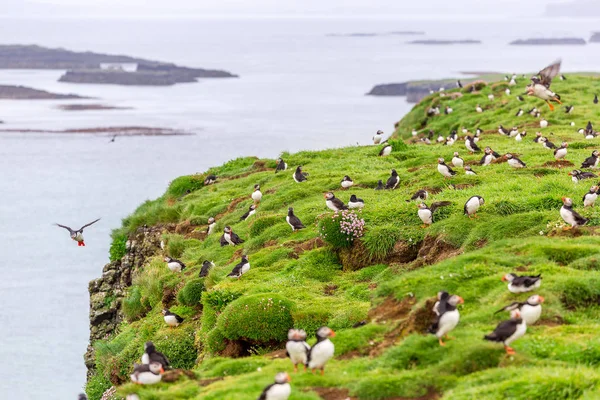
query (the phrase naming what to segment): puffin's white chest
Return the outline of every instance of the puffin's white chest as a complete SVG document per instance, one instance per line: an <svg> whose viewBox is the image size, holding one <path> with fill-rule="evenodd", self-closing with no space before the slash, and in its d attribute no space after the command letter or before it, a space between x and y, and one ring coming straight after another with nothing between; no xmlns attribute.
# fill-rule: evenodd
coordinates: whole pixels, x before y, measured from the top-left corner
<svg viewBox="0 0 600 400"><path fill-rule="evenodd" d="M438 330L435 335L439 338L442 337L456 327L459 321L460 317L458 310L452 310L454 311L449 311L443 314L440 318L438 324Z"/></svg>
<svg viewBox="0 0 600 400"><path fill-rule="evenodd" d="M311 359L308 365L309 369L316 368L320 368L324 366L327 362L327 361L333 357L335 348L333 343L328 339L326 339L314 345L311 351Z"/></svg>
<svg viewBox="0 0 600 400"><path fill-rule="evenodd" d="M489 154L484 156L484 163L481 165L485 166L489 165L495 158L493 155Z"/></svg>
<svg viewBox="0 0 600 400"><path fill-rule="evenodd" d="M537 280L533 285L529 287L523 286L516 286L511 283L508 284L508 290L513 293L522 293L531 291L539 288L541 284L541 280Z"/></svg>
<svg viewBox="0 0 600 400"><path fill-rule="evenodd" d="M451 175L448 168L446 165L438 164L437 170L438 168L438 170L443 176L448 177L452 176L452 173Z"/></svg>
<svg viewBox="0 0 600 400"><path fill-rule="evenodd" d="M282 384L276 384L272 386L266 393L266 400L287 400L291 393L291 387L289 383L284 383Z"/></svg>
<svg viewBox="0 0 600 400"><path fill-rule="evenodd" d="M539 84L535 84L533 88L533 91L535 96L544 100L548 100L554 97L555 94L544 86L544 85Z"/></svg>
<svg viewBox="0 0 600 400"><path fill-rule="evenodd" d="M173 272L181 272L182 269L180 264L176 262L170 262L167 264L169 269Z"/></svg>
<svg viewBox="0 0 600 400"><path fill-rule="evenodd" d="M348 202L348 207L351 209L362 208L364 207L364 203L362 202L356 201L358 202L350 202L352 201Z"/></svg>
<svg viewBox="0 0 600 400"><path fill-rule="evenodd" d="M565 148L561 148L557 149L557 150L555 154L555 158L558 159L556 160L564 158L567 154L567 149Z"/></svg>
<svg viewBox="0 0 600 400"><path fill-rule="evenodd" d="M517 134L515 138L516 141L522 141L522 136L521 134Z"/></svg>
<svg viewBox="0 0 600 400"><path fill-rule="evenodd" d="M471 170L468 170L464 173L467 175L476 175L476 174L475 172Z"/></svg>
<svg viewBox="0 0 600 400"><path fill-rule="evenodd" d="M250 211L249 210L248 216L245 218L247 219L256 213L256 210L254 209Z"/></svg>
<svg viewBox="0 0 600 400"><path fill-rule="evenodd" d="M353 181L343 181L342 180L341 185L344 188L348 188L352 186L353 186Z"/></svg>
<svg viewBox="0 0 600 400"><path fill-rule="evenodd" d="M228 233L224 233L224 239L231 245L235 245L231 239L231 235Z"/></svg>
<svg viewBox="0 0 600 400"><path fill-rule="evenodd" d="M513 158L511 159L509 159L508 162L509 165L514 168L523 168L522 162L521 164L518 160L517 160Z"/></svg>
<svg viewBox="0 0 600 400"><path fill-rule="evenodd" d="M243 264L241 270L241 275L245 274L246 273L250 270L250 265L247 261L247 263Z"/></svg>
<svg viewBox="0 0 600 400"><path fill-rule="evenodd" d="M391 146L386 146L383 150L381 154L383 156L387 156L391 154L392 148Z"/></svg>
<svg viewBox="0 0 600 400"><path fill-rule="evenodd" d="M252 199L256 202L260 202L262 198L262 194L260 190L255 190L252 194Z"/></svg>
<svg viewBox="0 0 600 400"><path fill-rule="evenodd" d="M514 341L524 336L526 332L527 328L527 325L524 319L523 322L516 327L515 333L505 340L504 343L507 347L508 346Z"/></svg>
<svg viewBox="0 0 600 400"><path fill-rule="evenodd" d="M464 162L462 158L458 157L453 157L452 160L452 164L456 167L458 168L462 168L464 164Z"/></svg>
<svg viewBox="0 0 600 400"><path fill-rule="evenodd" d="M144 353L141 358L142 364L149 364L150 362L149 355L146 353Z"/></svg>
<svg viewBox="0 0 600 400"><path fill-rule="evenodd" d="M418 211L418 215L424 224L428 224L428 225L432 224L432 213L430 209L419 209Z"/></svg>
<svg viewBox="0 0 600 400"><path fill-rule="evenodd" d="M584 206L587 207L593 206L598 197L597 193L589 193L585 195L584 202Z"/></svg>
<svg viewBox="0 0 600 400"><path fill-rule="evenodd" d="M466 204L466 208L468 215L472 215L472 214L476 213L480 206L480 203L478 198L474 197L469 200Z"/></svg>
<svg viewBox="0 0 600 400"><path fill-rule="evenodd" d="M564 208L566 207L561 207L560 211L560 215L566 223L570 224L573 227L577 225L577 222L573 215L571 210Z"/></svg>
<svg viewBox="0 0 600 400"><path fill-rule="evenodd" d="M286 221L290 226L293 229L291 230L295 230L295 228L290 222L290 217L288 216L286 216Z"/></svg>
<svg viewBox="0 0 600 400"><path fill-rule="evenodd" d="M334 201L328 200L326 200L326 206L330 209L334 211L338 211L338 209L333 202Z"/></svg>
<svg viewBox="0 0 600 400"><path fill-rule="evenodd" d="M165 315L164 318L165 323L169 326L175 327L179 325L179 322L178 322L176 317L172 315Z"/></svg>
<svg viewBox="0 0 600 400"><path fill-rule="evenodd" d="M542 311L542 306L538 304L539 305L533 306L526 303L521 309L521 316L526 322L528 326L535 324L539 319L541 315Z"/></svg>
<svg viewBox="0 0 600 400"><path fill-rule="evenodd" d="M130 376L131 380L136 383L141 384L147 384L145 385L155 384L161 381L161 375L159 374L155 374L151 372L147 371L148 372L135 373Z"/></svg>
<svg viewBox="0 0 600 400"><path fill-rule="evenodd" d="M467 140L466 142L465 140L465 145L467 149L471 152L474 152L471 142L472 141Z"/></svg>
<svg viewBox="0 0 600 400"><path fill-rule="evenodd" d="M308 351L310 348L306 342L294 341L288 341L286 344L286 349L293 364L306 364Z"/></svg>
<svg viewBox="0 0 600 400"><path fill-rule="evenodd" d="M208 231L207 233L208 235L212 234L216 225L216 222L211 223L208 227Z"/></svg>
<svg viewBox="0 0 600 400"><path fill-rule="evenodd" d="M85 241L84 240L83 236L81 232L76 233L73 237L72 235L73 240L75 240L79 242Z"/></svg>
<svg viewBox="0 0 600 400"><path fill-rule="evenodd" d="M382 139L382 135L375 135L373 138L373 140L374 144L378 144L380 143Z"/></svg>

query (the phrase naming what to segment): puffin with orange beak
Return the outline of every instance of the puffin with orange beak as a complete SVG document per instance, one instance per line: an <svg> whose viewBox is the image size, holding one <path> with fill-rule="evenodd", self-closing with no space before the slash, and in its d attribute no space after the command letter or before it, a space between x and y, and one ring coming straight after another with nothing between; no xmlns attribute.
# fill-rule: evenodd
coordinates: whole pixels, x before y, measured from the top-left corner
<svg viewBox="0 0 600 400"><path fill-rule="evenodd" d="M131 381L137 384L147 385L151 384L155 384L161 381L162 375L160 374L164 373L164 369L159 362L152 362L149 364L134 364L134 370L130 377Z"/></svg>
<svg viewBox="0 0 600 400"><path fill-rule="evenodd" d="M511 343L525 335L527 328L527 323L521 316L521 312L517 309L511 311L511 319L503 322L499 323L495 329L491 334L484 336L484 340L499 342L503 343L507 354L511 355L516 353L510 346Z"/></svg>
<svg viewBox="0 0 600 400"><path fill-rule="evenodd" d="M458 304L464 304L463 298L457 295L450 295L448 292L442 291L438 293L438 300L434 306L433 310L437 317L435 321L429 329L429 332L436 335L441 346L446 346L442 339L442 338L451 339L447 334L456 327L460 319L460 315L457 308Z"/></svg>
<svg viewBox="0 0 600 400"><path fill-rule="evenodd" d="M531 78L532 83L526 87L526 95L537 97L545 101L549 105L550 110L554 111L554 106L550 103L553 101L562 104L559 95L550 90L550 86L553 78L557 76L560 71L561 61L558 60L542 70L535 76Z"/></svg>
<svg viewBox="0 0 600 400"><path fill-rule="evenodd" d="M86 224L77 230L75 230L67 226L56 223L55 225L65 229L68 230L70 235L71 239L77 242L78 246L85 246L85 244L83 236L83 229L95 223L101 219L99 218L87 224Z"/></svg>
<svg viewBox="0 0 600 400"><path fill-rule="evenodd" d="M340 199L336 198L333 192L329 192L324 195L324 197L326 200L326 206L333 211L339 211L348 209L348 208Z"/></svg>
<svg viewBox="0 0 600 400"><path fill-rule="evenodd" d="M589 191L589 192L584 195L583 198L584 207L594 207L595 202L597 199L600 188L599 186L592 186Z"/></svg>
<svg viewBox="0 0 600 400"><path fill-rule="evenodd" d="M291 377L285 372L279 372L275 377L275 382L265 387L258 400L287 400L291 393L291 387L289 383L291 381Z"/></svg>
<svg viewBox="0 0 600 400"><path fill-rule="evenodd" d="M507 306L495 312L495 314L499 313L503 311L510 311L517 310L521 313L521 317L525 320L528 326L535 324L539 319L542 312L542 308L541 304L545 301L544 297L537 295L533 295L528 298L526 302L514 302Z"/></svg>
<svg viewBox="0 0 600 400"><path fill-rule="evenodd" d="M323 376L324 372L324 368L326 363L333 357L335 349L334 345L329 339L335 336L335 332L331 329L327 327L321 327L316 331L317 342L310 350L308 354L307 366L314 373L316 369L320 369Z"/></svg>
<svg viewBox="0 0 600 400"><path fill-rule="evenodd" d="M294 372L298 372L298 364L304 365L304 369L306 372L306 366L308 359L308 354L311 348L306 342L306 338L307 336L305 331L301 329L290 329L288 333L288 341L286 344L286 354L290 359L294 366Z"/></svg>
<svg viewBox="0 0 600 400"><path fill-rule="evenodd" d="M566 230L579 227L586 224L589 221L573 210L573 203L572 199L567 197L562 197L563 205L560 210L560 215L565 222L571 226L564 229Z"/></svg>

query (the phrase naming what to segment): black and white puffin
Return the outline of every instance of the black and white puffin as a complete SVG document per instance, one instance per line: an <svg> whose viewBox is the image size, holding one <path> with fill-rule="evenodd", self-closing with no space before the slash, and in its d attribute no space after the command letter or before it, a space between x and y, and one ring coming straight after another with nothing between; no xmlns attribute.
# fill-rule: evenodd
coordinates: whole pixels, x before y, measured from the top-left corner
<svg viewBox="0 0 600 400"><path fill-rule="evenodd" d="M517 117L521 117L524 113L523 109L520 108L515 115Z"/></svg>
<svg viewBox="0 0 600 400"><path fill-rule="evenodd" d="M260 190L260 185L256 184L255 186L254 184L254 190L251 196L251 197L255 203L259 203L261 201L262 197L262 193Z"/></svg>
<svg viewBox="0 0 600 400"><path fill-rule="evenodd" d="M494 152L490 147L486 147L484 151L484 154L482 158L479 163L480 165L485 166L489 165L496 159L500 157L500 155Z"/></svg>
<svg viewBox="0 0 600 400"><path fill-rule="evenodd" d="M385 186L385 189L389 189L391 190L396 189L398 185L400 180L396 170L392 168L391 172L391 176L388 179Z"/></svg>
<svg viewBox="0 0 600 400"><path fill-rule="evenodd" d="M373 137L372 140L375 145L380 144L383 138L384 132L380 130L379 129Z"/></svg>
<svg viewBox="0 0 600 400"><path fill-rule="evenodd" d="M291 206L288 209L288 214L286 217L286 221L290 226L291 227L293 232L297 231L298 230L304 229L305 227L297 216L296 217Z"/></svg>
<svg viewBox="0 0 600 400"><path fill-rule="evenodd" d="M255 204L251 204L248 210L240 217L240 221L242 221L246 220L251 216L255 214L256 212L257 205Z"/></svg>
<svg viewBox="0 0 600 400"><path fill-rule="evenodd" d="M159 363L163 369L167 369L170 364L168 360L165 355L157 351L153 342L149 341L145 343L145 351L142 357L142 364Z"/></svg>
<svg viewBox="0 0 600 400"><path fill-rule="evenodd" d="M566 76L562 74L560 76L560 80L563 81L563 80L567 80Z"/></svg>
<svg viewBox="0 0 600 400"><path fill-rule="evenodd" d="M429 195L427 191L423 189L421 189L414 193L410 199L410 201L414 201L416 200L423 201L427 200L427 199Z"/></svg>
<svg viewBox="0 0 600 400"><path fill-rule="evenodd" d="M460 319L460 315L457 308L458 304L463 304L464 302L463 298L457 295L451 295L444 291L438 293L438 300L434 306L433 310L437 317L435 321L429 329L429 332L436 335L441 346L446 346L442 339L444 338L449 339L448 334L451 331L456 327Z"/></svg>
<svg viewBox="0 0 600 400"><path fill-rule="evenodd" d="M540 142L544 148L551 149L556 149L556 146L545 137L541 137L539 140L539 144Z"/></svg>
<svg viewBox="0 0 600 400"><path fill-rule="evenodd" d="M445 143L446 139L442 136L444 135L438 134L438 137L436 141L438 143Z"/></svg>
<svg viewBox="0 0 600 400"><path fill-rule="evenodd" d="M598 104L599 101L598 98L597 94L595 94L593 102L594 104Z"/></svg>
<svg viewBox="0 0 600 400"><path fill-rule="evenodd" d="M418 215L423 223L422 227L425 228L429 226L433 223L433 214L438 208L451 205L452 203L448 201L442 201L438 202L431 203L431 207L428 207L425 203L421 203L417 205L418 209Z"/></svg>
<svg viewBox="0 0 600 400"><path fill-rule="evenodd" d="M554 150L554 157L556 160L560 160L566 157L568 144L567 142L562 142L561 146Z"/></svg>
<svg viewBox="0 0 600 400"><path fill-rule="evenodd" d="M288 333L288 341L286 344L286 354L290 359L294 367L294 372L297 372L298 368L298 364L303 364L306 371L306 365L308 361L308 354L310 350L310 346L306 343L306 339L307 335L305 331L301 329L290 329Z"/></svg>
<svg viewBox="0 0 600 400"><path fill-rule="evenodd" d="M307 366L314 373L316 369L320 369L323 376L324 372L324 368L326 363L333 357L335 349L334 345L330 340L330 338L335 336L335 332L331 329L327 327L320 327L316 333L317 341L310 349L308 356Z"/></svg>
<svg viewBox="0 0 600 400"><path fill-rule="evenodd" d="M586 139L592 139L596 137L597 136L597 132L594 131L591 121L588 121L588 123L583 133Z"/></svg>
<svg viewBox="0 0 600 400"><path fill-rule="evenodd" d="M382 180L378 180L378 183L376 188L374 189L377 190L384 190L385 188L383 184Z"/></svg>
<svg viewBox="0 0 600 400"><path fill-rule="evenodd" d="M200 278L205 277L207 276L211 268L215 266L214 262L213 262L206 260L205 260L202 265L199 275Z"/></svg>
<svg viewBox="0 0 600 400"><path fill-rule="evenodd" d="M499 125L498 131L501 135L508 136L510 132L511 131L503 127L503 125Z"/></svg>
<svg viewBox="0 0 600 400"><path fill-rule="evenodd" d="M594 150L591 155L591 156L585 159L581 166L581 168L595 168L597 167L600 160L598 156L599 154L597 150Z"/></svg>
<svg viewBox="0 0 600 400"><path fill-rule="evenodd" d="M519 130L518 127L514 126L514 128L513 126L509 132L509 136L511 137L514 137L518 135L519 134Z"/></svg>
<svg viewBox="0 0 600 400"><path fill-rule="evenodd" d="M380 149L379 156L383 156L382 157L390 155L392 151L392 147L387 141L382 143L385 145Z"/></svg>
<svg viewBox="0 0 600 400"><path fill-rule="evenodd" d="M598 176L593 173L589 172L583 172L580 170L574 170L568 173L568 175L572 177L572 182L577 183L581 180L589 179L597 177Z"/></svg>
<svg viewBox="0 0 600 400"><path fill-rule="evenodd" d="M78 400L88 400L87 396L84 394L82 393L78 395Z"/></svg>
<svg viewBox="0 0 600 400"><path fill-rule="evenodd" d="M456 130L452 130L449 136L449 138L450 138L454 141L458 140L458 134Z"/></svg>
<svg viewBox="0 0 600 400"><path fill-rule="evenodd" d="M159 362L153 362L149 364L134 364L134 370L130 377L131 381L137 384L147 385L154 384L160 382L162 377L162 373L164 373L164 368Z"/></svg>
<svg viewBox="0 0 600 400"><path fill-rule="evenodd" d="M343 189L346 189L351 187L354 183L352 179L347 175L345 176L344 176L341 182L341 185Z"/></svg>
<svg viewBox="0 0 600 400"><path fill-rule="evenodd" d="M542 310L541 304L545 301L544 297L537 295L532 295L524 302L514 302L507 306L495 312L495 314L499 313L503 311L508 311L519 310L522 318L526 321L527 325L530 326L534 324L538 321L541 316Z"/></svg>
<svg viewBox="0 0 600 400"><path fill-rule="evenodd" d="M483 111L482 107L479 105L481 104L477 104L475 108L475 111L478 113L482 113Z"/></svg>
<svg viewBox="0 0 600 400"><path fill-rule="evenodd" d="M334 193L330 192L329 192L324 195L324 196L326 200L326 206L330 209L334 211L339 211L348 209L348 207L339 199L335 197Z"/></svg>
<svg viewBox="0 0 600 400"><path fill-rule="evenodd" d="M275 173L279 173L278 172L287 170L288 165L286 164L282 158L278 158L276 162L276 166Z"/></svg>
<svg viewBox="0 0 600 400"><path fill-rule="evenodd" d="M522 141L525 136L526 138L527 132L525 131L521 131L523 132L519 132L515 137L515 140L518 141Z"/></svg>
<svg viewBox="0 0 600 400"><path fill-rule="evenodd" d="M446 106L445 109L444 113L447 115L452 113L453 111L453 110L450 106Z"/></svg>
<svg viewBox="0 0 600 400"><path fill-rule="evenodd" d="M163 259L167 264L168 268L173 272L180 272L187 267L186 266L182 261L167 256Z"/></svg>
<svg viewBox="0 0 600 400"><path fill-rule="evenodd" d="M265 387L262 392L258 399L259 400L287 400L291 394L291 388L290 384L291 380L290 376L285 372L279 372L275 377L275 382Z"/></svg>
<svg viewBox="0 0 600 400"><path fill-rule="evenodd" d="M238 235L233 232L230 226L226 226L224 229L224 232L220 239L220 244L222 247L227 245L236 246L236 245L244 243L244 239L243 241Z"/></svg>
<svg viewBox="0 0 600 400"><path fill-rule="evenodd" d="M539 143L541 138L542 138L542 133L538 131L537 133L536 131L536 135L534 139L533 140L534 143Z"/></svg>
<svg viewBox="0 0 600 400"><path fill-rule="evenodd" d="M511 311L511 319L498 324L494 331L490 334L483 336L485 340L503 343L506 353L511 355L516 353L510 346L511 343L525 335L527 329L527 325L524 319L521 318L519 309Z"/></svg>
<svg viewBox="0 0 600 400"><path fill-rule="evenodd" d="M527 111L528 114L535 117L537 115L538 111L539 110L535 107Z"/></svg>
<svg viewBox="0 0 600 400"><path fill-rule="evenodd" d="M479 208L485 203L484 199L480 196L475 195L468 199L464 206L464 215L466 215L470 218L477 218L476 214Z"/></svg>
<svg viewBox="0 0 600 400"><path fill-rule="evenodd" d="M481 150L474 141L472 137L469 135L468 134L465 138L465 146L470 153L472 154L476 152L480 152Z"/></svg>
<svg viewBox="0 0 600 400"><path fill-rule="evenodd" d="M171 327L176 327L180 325L184 320L182 317L172 312L168 309L163 309L162 312L163 317L166 324Z"/></svg>
<svg viewBox="0 0 600 400"><path fill-rule="evenodd" d="M364 200L356 197L356 195L352 194L348 203L348 207L349 209L353 209L357 208L362 209L364 206Z"/></svg>
<svg viewBox="0 0 600 400"><path fill-rule="evenodd" d="M579 226L585 225L589 220L583 217L573 210L573 204L572 199L566 197L562 197L563 205L560 210L560 215L565 222L571 226L565 229L577 228Z"/></svg>
<svg viewBox="0 0 600 400"><path fill-rule="evenodd" d="M295 171L293 175L293 178L295 182L299 183L305 181L307 181L307 178L308 174L302 171L302 166L298 166Z"/></svg>
<svg viewBox="0 0 600 400"><path fill-rule="evenodd" d="M216 221L214 217L210 217L208 220L208 224L206 234L208 235L212 234L216 225Z"/></svg>
<svg viewBox="0 0 600 400"><path fill-rule="evenodd" d="M240 263L237 264L227 276L232 278L236 278L239 279L243 274L247 273L250 269L250 264L247 256L243 255L241 259Z"/></svg>
<svg viewBox="0 0 600 400"><path fill-rule="evenodd" d="M548 126L548 122L547 120L542 118L540 121L540 128L546 128Z"/></svg>
<svg viewBox="0 0 600 400"><path fill-rule="evenodd" d="M554 111L554 106L550 103L553 101L562 104L559 95L550 90L551 81L560 72L561 61L559 60L543 69L535 76L531 78L532 83L527 86L527 95L538 97L546 102L551 110Z"/></svg>
<svg viewBox="0 0 600 400"><path fill-rule="evenodd" d="M584 195L582 200L583 200L584 207L594 207L596 201L598 197L598 192L600 188L599 186L592 186L589 191L589 192Z"/></svg>
<svg viewBox="0 0 600 400"><path fill-rule="evenodd" d="M463 88L463 85L460 80L457 80L457 87L459 88Z"/></svg>
<svg viewBox="0 0 600 400"><path fill-rule="evenodd" d="M204 181L204 185L207 186L215 183L217 179L217 176L213 174L209 174L205 179Z"/></svg>
<svg viewBox="0 0 600 400"><path fill-rule="evenodd" d="M465 173L467 175L477 175L477 174L472 168L472 167L467 165L467 166L464 167Z"/></svg>
<svg viewBox="0 0 600 400"><path fill-rule="evenodd" d="M524 100L524 98L520 95L518 95L517 98L517 100L523 102Z"/></svg>
<svg viewBox="0 0 600 400"><path fill-rule="evenodd" d="M573 112L574 106L570 105L571 106L566 106L565 109L565 113L569 114Z"/></svg>
<svg viewBox="0 0 600 400"><path fill-rule="evenodd" d="M82 236L84 229L85 228L95 223L101 219L99 218L87 224L86 224L77 230L75 230L67 226L56 223L55 225L65 229L69 231L70 236L72 240L76 241L78 246L85 246L83 235Z"/></svg>
<svg viewBox="0 0 600 400"><path fill-rule="evenodd" d="M511 154L507 153L504 157L512 168L525 168L526 164L522 161Z"/></svg>
<svg viewBox="0 0 600 400"><path fill-rule="evenodd" d="M505 274L501 279L504 282L508 282L508 290L512 293L523 293L531 291L538 289L541 285L541 274L534 276L520 276L514 273Z"/></svg>
<svg viewBox="0 0 600 400"><path fill-rule="evenodd" d="M460 157L458 152L454 152L453 157L451 160L453 166L457 168L463 168L464 164L464 160Z"/></svg>
<svg viewBox="0 0 600 400"><path fill-rule="evenodd" d="M478 143L480 139L480 134L481 136L480 130L478 129L473 136L473 141L476 143Z"/></svg>
<svg viewBox="0 0 600 400"><path fill-rule="evenodd" d="M453 170L447 165L445 163L443 158L439 158L438 160L438 164L437 168L438 172L442 174L445 178L450 178L455 175L457 173Z"/></svg>

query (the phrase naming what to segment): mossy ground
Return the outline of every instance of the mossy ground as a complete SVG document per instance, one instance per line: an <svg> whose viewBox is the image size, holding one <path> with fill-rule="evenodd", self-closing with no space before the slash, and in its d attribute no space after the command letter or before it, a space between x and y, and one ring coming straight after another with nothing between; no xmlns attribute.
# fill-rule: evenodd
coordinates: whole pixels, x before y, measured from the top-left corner
<svg viewBox="0 0 600 400"><path fill-rule="evenodd" d="M165 195L140 207L115 235L116 240L144 225L190 223L199 232L165 233L166 252L189 265L181 274L170 272L160 255L149 261L136 277L124 306L128 319L113 338L96 343L98 371L86 388L92 400L113 382L126 381L133 362L141 356L145 340L153 340L177 368L193 369L197 376L145 388L126 383L119 387L118 393L138 392L142 399L255 399L278 371L291 371L291 362L274 356L291 324L312 333L323 324L335 329L336 358L329 363L324 377L303 373L294 374L292 400L320 398L311 388L332 387L347 388L351 397L363 399L409 398L435 393L445 399L592 399L600 397L600 341L597 336L600 314L600 237L596 236L600 213L582 207L581 198L596 181L574 184L567 174L599 147L598 140L586 140L575 131L600 116L600 106L591 103L595 93L600 93L600 79L567 74L567 81L556 80L552 87L574 111L567 115L562 107L551 113L542 101L530 98L520 103L515 96L525 91L523 78L508 97L503 82L454 100L435 94L423 100L398 125L392 156L378 158L379 146L364 146L282 155L291 169L275 175L273 160L238 159L207 172L219 175L219 183L203 188L203 175L182 177L172 182ZM362 240L364 268L345 272L335 251L316 241L318 216L328 212L322 194L330 190L346 202L352 193L365 200L366 233ZM506 314L492 314L505 304L528 297L510 294L499 278L506 272L543 274L543 283L539 293L545 297L543 320L514 345L518 355L506 357L501 346L482 339ZM439 145L404 144L413 128L444 134L464 128L485 130L478 145L516 154L529 166L517 172L503 162L484 167L473 164L478 176L467 176L461 171L449 182L436 171L438 156L450 160L455 150L469 163L479 161L481 154L469 155L461 140L451 147ZM409 322L440 289L462 295L461 320L446 348ZM419 260L406 264L385 261L399 240L407 247L420 245L426 236L439 238L462 254L428 266ZM527 114L516 118L518 108L527 110L536 106L551 125L541 131L554 142L570 142L568 158L575 167L558 168L546 162L553 161L552 152L532 142L540 122ZM434 193L430 201L450 200L454 205L441 210L432 227L422 230L415 204L404 201L422 187ZM563 234L559 214L562 196L573 197L578 211L591 219L591 226ZM393 297L408 308L353 329L357 322L370 321L368 312ZM250 204L253 185L260 183L264 196L255 216L246 221L238 221ZM226 224L247 242L237 247L219 247L219 235ZM378 179L386 180L392 167L398 171L402 182L395 191L373 191ZM462 214L464 202L475 194L487 201L473 221ZM249 255L251 270L238 281L226 277L243 253ZM179 328L166 328L159 311L165 306L187 319ZM520 143L496 133L499 124L528 130L528 136ZM293 234L285 219L289 205L308 228ZM431 104L452 105L453 114L426 118L426 110ZM308 182L296 184L290 175L298 164L310 173ZM218 216L216 233L204 239L201 233L209 216ZM197 277L203 260L213 260L216 265L202 282ZM241 358L224 357L234 341L249 356ZM356 185L348 191L339 190L342 176L351 175ZM477 102L486 109L481 115L474 112ZM165 299L164 292L183 293ZM486 96L493 91L496 98L491 102Z"/></svg>

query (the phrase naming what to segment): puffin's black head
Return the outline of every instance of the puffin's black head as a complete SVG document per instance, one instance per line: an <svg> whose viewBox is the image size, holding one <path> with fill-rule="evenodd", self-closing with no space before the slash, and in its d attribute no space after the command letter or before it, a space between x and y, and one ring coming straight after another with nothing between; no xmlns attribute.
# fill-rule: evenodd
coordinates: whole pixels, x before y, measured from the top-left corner
<svg viewBox="0 0 600 400"><path fill-rule="evenodd" d="M509 160L513 158L513 155L509 153L506 153L504 157Z"/></svg>
<svg viewBox="0 0 600 400"><path fill-rule="evenodd" d="M379 130L377 131L377 135L382 135L383 133L383 131Z"/></svg>
<svg viewBox="0 0 600 400"><path fill-rule="evenodd" d="M211 224L215 222L215 218L214 217L210 217L208 220L208 224Z"/></svg>
<svg viewBox="0 0 600 400"><path fill-rule="evenodd" d="M454 152L453 156L454 154L454 157L459 157L459 153L458 152Z"/></svg>
<svg viewBox="0 0 600 400"><path fill-rule="evenodd" d="M168 256L165 256L164 259L164 261L168 263L172 261L172 258Z"/></svg>
<svg viewBox="0 0 600 400"><path fill-rule="evenodd" d="M285 372L279 372L275 377L275 383L278 384L283 384L291 382L291 377Z"/></svg>
<svg viewBox="0 0 600 400"><path fill-rule="evenodd" d="M440 300L447 299L449 297L449 293L445 291L439 291L437 295L437 299Z"/></svg>
<svg viewBox="0 0 600 400"><path fill-rule="evenodd" d="M79 393L78 400L87 400L87 396L85 394L81 393L80 395Z"/></svg>
<svg viewBox="0 0 600 400"><path fill-rule="evenodd" d="M246 255L242 255L241 261L244 262L248 262L248 256Z"/></svg>
<svg viewBox="0 0 600 400"><path fill-rule="evenodd" d="M538 305L544 302L545 301L544 297L543 297L539 295L532 295L527 299L527 303L531 305Z"/></svg>
<svg viewBox="0 0 600 400"><path fill-rule="evenodd" d="M416 206L420 209L426 209L428 208L426 204L424 203L420 203Z"/></svg>
<svg viewBox="0 0 600 400"><path fill-rule="evenodd" d="M145 347L146 353L150 353L156 351L155 347L152 341L149 341L145 343Z"/></svg>
<svg viewBox="0 0 600 400"><path fill-rule="evenodd" d="M356 195L352 194L350 198L351 203L352 202L356 202L357 200L357 199Z"/></svg>
<svg viewBox="0 0 600 400"><path fill-rule="evenodd" d="M600 188L600 186L592 186L590 189L590 193L597 193Z"/></svg>
<svg viewBox="0 0 600 400"><path fill-rule="evenodd" d="M471 169L471 166L468 166L468 165L464 167L464 170L467 171L471 171L472 167Z"/></svg>
<svg viewBox="0 0 600 400"><path fill-rule="evenodd" d="M351 179L347 174L345 177L344 175L343 181L351 181Z"/></svg>
<svg viewBox="0 0 600 400"><path fill-rule="evenodd" d="M306 339L307 335L305 331L301 329L290 329L288 332L288 340L304 341Z"/></svg>
<svg viewBox="0 0 600 400"><path fill-rule="evenodd" d="M572 199L567 197L563 197L562 199L564 206L569 207L571 207L573 204Z"/></svg>
<svg viewBox="0 0 600 400"><path fill-rule="evenodd" d="M166 315L170 313L170 310L168 309L164 309L161 311L162 315Z"/></svg>
<svg viewBox="0 0 600 400"><path fill-rule="evenodd" d="M301 172L302 170L302 166L298 166L296 170L296 172Z"/></svg>
<svg viewBox="0 0 600 400"><path fill-rule="evenodd" d="M291 207L288 208L288 213L291 214L293 214L293 208Z"/></svg>
<svg viewBox="0 0 600 400"><path fill-rule="evenodd" d="M324 197L328 200L333 200L331 199L335 198L335 196L333 192L329 192L324 195Z"/></svg>
<svg viewBox="0 0 600 400"><path fill-rule="evenodd" d="M324 327L319 328L316 333L317 338L321 340L323 340L335 336L335 332L333 330L328 327L324 326Z"/></svg>
<svg viewBox="0 0 600 400"><path fill-rule="evenodd" d="M592 156L597 157L598 157L598 153L599 154L597 150L595 150L592 152Z"/></svg>
<svg viewBox="0 0 600 400"><path fill-rule="evenodd" d="M226 226L224 229L224 232L227 233L231 233L232 230L230 226Z"/></svg>
<svg viewBox="0 0 600 400"><path fill-rule="evenodd" d="M571 176L577 177L578 176L582 173L581 172L580 170L574 170L570 172L569 171L568 175Z"/></svg>
<svg viewBox="0 0 600 400"><path fill-rule="evenodd" d="M438 158L438 164L443 164L444 163L444 159L442 158Z"/></svg>
<svg viewBox="0 0 600 400"><path fill-rule="evenodd" d="M255 183L254 188L255 191L260 189L260 185L256 184Z"/></svg>
<svg viewBox="0 0 600 400"><path fill-rule="evenodd" d="M203 266L207 266L212 264L210 261L206 260L203 262Z"/></svg>
<svg viewBox="0 0 600 400"><path fill-rule="evenodd" d="M395 176L394 177L398 175L396 170L394 169L392 169L391 172L391 176Z"/></svg>
<svg viewBox="0 0 600 400"><path fill-rule="evenodd" d="M282 158L278 158L276 161L277 164L281 163L282 161L283 163L283 159Z"/></svg>

